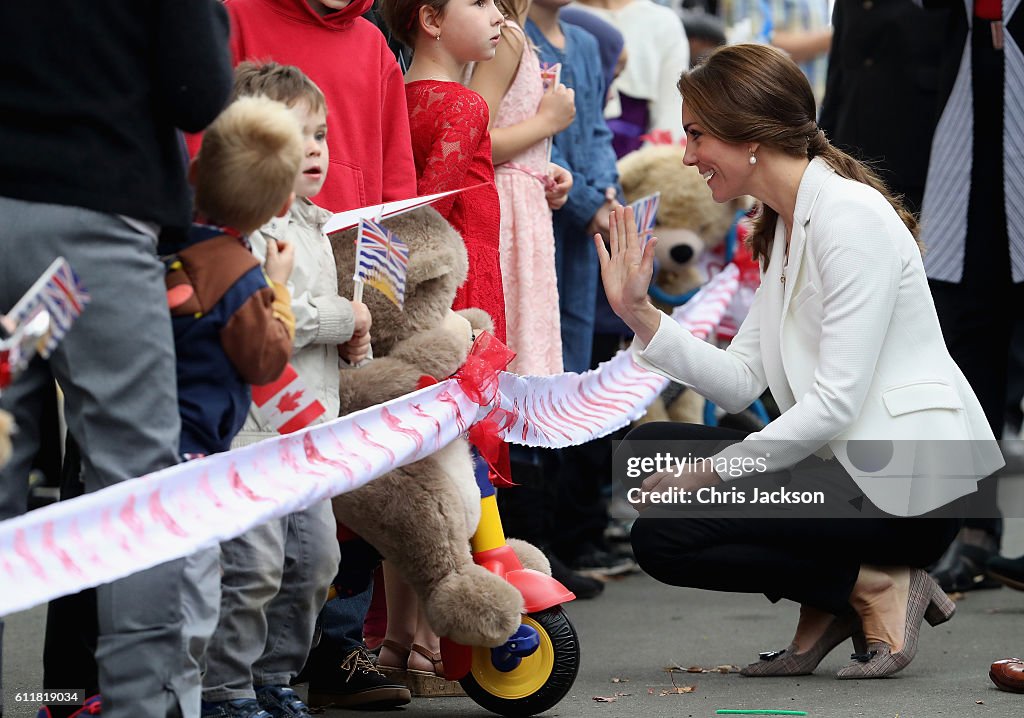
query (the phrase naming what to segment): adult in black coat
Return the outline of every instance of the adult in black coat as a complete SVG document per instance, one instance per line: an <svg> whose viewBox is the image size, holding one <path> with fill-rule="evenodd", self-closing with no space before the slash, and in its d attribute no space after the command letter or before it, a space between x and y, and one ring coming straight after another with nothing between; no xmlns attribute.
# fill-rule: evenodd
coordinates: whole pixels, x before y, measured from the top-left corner
<svg viewBox="0 0 1024 718"><path fill-rule="evenodd" d="M155 253L160 230L182 230L190 224L191 203L179 130L198 132L217 116L232 92L228 15L216 0L50 0L0 3L0 61L5 77L0 103L0 311L5 314L57 256L65 257L89 292L91 300L47 361L32 362L0 398L0 406L14 416L19 428L9 463L0 470L0 521L25 512L30 467L39 442L40 416L55 378L64 392L66 422L82 450L81 482L87 492L98 491L178 462L179 435L174 346L164 280L165 269ZM102 713L109 718L164 718L200 714L200 635L189 610L192 594L184 558L99 586L95 592L98 680L88 679L102 690ZM3 584L2 592L18 591L19 586Z"/></svg>
<svg viewBox="0 0 1024 718"><path fill-rule="evenodd" d="M942 12L946 21L940 83L943 114L936 128L922 209L923 239L929 250L925 264L947 345L977 394L997 438L1002 434L1009 371L1008 359L1011 337L1024 305L1024 179L1019 170L1024 149L1024 127L1019 99L1024 95L1024 61L1014 48L1024 43L1024 12L1020 12L1020 0L923 0L925 10ZM980 484L965 529L933 573L947 591L985 584L985 563L998 551L1002 526L992 478Z"/></svg>
<svg viewBox="0 0 1024 718"><path fill-rule="evenodd" d="M946 18L944 13L927 12L910 0L836 0L833 17L833 39L829 57L826 92L820 111L819 125L833 143L862 160L870 162L893 191L903 195L909 209L920 213L933 134L940 110L940 71Z"/></svg>
<svg viewBox="0 0 1024 718"><path fill-rule="evenodd" d="M1024 68L1017 66L1019 55L1006 52L1003 46L1012 39L1024 42L1024 13L1017 12L1021 0L862 0L838 0L835 11L835 40L821 125L834 141L878 162L885 178L921 215L926 268L948 348L977 393L996 436L1001 436L1008 378L1008 349L1024 294L1024 222L1017 216L1024 203L1024 179L1017 170L1024 145L1024 130L1017 107L1006 107L1004 127L1004 99L1016 104L1024 91ZM932 573L946 590L963 590L986 585L985 564L997 551L1002 530L993 479L983 482L972 503L963 533Z"/></svg>

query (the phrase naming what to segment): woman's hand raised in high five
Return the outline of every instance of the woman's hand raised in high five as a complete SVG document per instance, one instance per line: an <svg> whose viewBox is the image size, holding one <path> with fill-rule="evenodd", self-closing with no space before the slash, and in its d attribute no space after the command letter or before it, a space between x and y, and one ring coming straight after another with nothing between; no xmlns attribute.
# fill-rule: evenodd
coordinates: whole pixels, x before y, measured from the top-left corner
<svg viewBox="0 0 1024 718"><path fill-rule="evenodd" d="M647 300L648 289L653 273L654 249L657 239L653 237L643 245L640 241L632 207L618 207L611 212L609 224L609 240L607 248L600 234L593 236L599 257L603 284L611 308L633 331L646 346L658 329L662 313Z"/></svg>

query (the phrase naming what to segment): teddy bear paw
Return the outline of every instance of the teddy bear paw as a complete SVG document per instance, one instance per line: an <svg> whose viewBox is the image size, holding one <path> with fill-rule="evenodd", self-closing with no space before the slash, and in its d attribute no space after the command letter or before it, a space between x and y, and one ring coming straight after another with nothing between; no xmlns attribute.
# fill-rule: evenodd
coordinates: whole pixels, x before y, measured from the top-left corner
<svg viewBox="0 0 1024 718"><path fill-rule="evenodd" d="M506 542L516 555L523 568L534 570L551 577L551 567L548 559L541 550L532 544L520 539L511 538L507 538Z"/></svg>
<svg viewBox="0 0 1024 718"><path fill-rule="evenodd" d="M440 582L426 603L426 618L436 633L464 645L494 647L502 644L518 629L523 611L523 600L519 591L502 578L475 564L471 564L466 569L451 574Z"/></svg>

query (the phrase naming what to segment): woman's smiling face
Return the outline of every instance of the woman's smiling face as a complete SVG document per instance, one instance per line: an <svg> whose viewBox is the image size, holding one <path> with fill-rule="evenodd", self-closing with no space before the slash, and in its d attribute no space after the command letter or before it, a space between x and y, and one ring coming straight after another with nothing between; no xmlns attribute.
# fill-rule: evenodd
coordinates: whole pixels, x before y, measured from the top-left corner
<svg viewBox="0 0 1024 718"><path fill-rule="evenodd" d="M715 201L721 203L749 193L747 189L750 177L757 167L750 164L750 155L747 143L729 143L707 133L700 121L689 112L684 101L682 112L682 121L687 140L683 161L687 166L696 166L711 190Z"/></svg>

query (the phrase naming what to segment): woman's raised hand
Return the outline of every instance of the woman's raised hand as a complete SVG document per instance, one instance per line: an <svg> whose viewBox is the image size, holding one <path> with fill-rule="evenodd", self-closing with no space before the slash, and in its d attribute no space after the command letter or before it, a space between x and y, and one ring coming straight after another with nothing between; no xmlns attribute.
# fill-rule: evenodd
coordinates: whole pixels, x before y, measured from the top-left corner
<svg viewBox="0 0 1024 718"><path fill-rule="evenodd" d="M600 262L602 280L607 298L612 309L637 335L644 343L648 342L656 330L660 321L660 312L651 305L647 298L648 289L653 273L654 249L657 239L653 237L644 244L639 239L632 207L619 207L611 212L609 224L609 240L607 249L599 233L594 238Z"/></svg>

